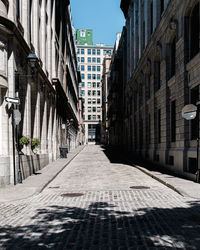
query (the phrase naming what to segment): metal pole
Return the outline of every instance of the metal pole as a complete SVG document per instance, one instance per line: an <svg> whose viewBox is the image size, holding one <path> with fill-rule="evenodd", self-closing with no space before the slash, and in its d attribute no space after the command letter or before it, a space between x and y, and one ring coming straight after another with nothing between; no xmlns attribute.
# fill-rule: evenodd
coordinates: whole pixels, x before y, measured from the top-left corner
<svg viewBox="0 0 200 250"><path fill-rule="evenodd" d="M12 105L12 135L13 149L13 169L14 181L14 185L16 185L16 177L15 162L15 138L14 123L14 108Z"/></svg>
<svg viewBox="0 0 200 250"><path fill-rule="evenodd" d="M20 155L19 140L19 124L17 127L17 131L16 135L17 139L17 144L18 158L18 183L22 183L22 175L20 163Z"/></svg>
<svg viewBox="0 0 200 250"><path fill-rule="evenodd" d="M198 131L197 146L197 174L196 179L197 183L200 183L200 171L199 156L199 147L200 131L200 125L199 127L200 123L199 118L200 114L199 113L200 109L199 104L200 104L198 101L197 104L197 111L198 127Z"/></svg>

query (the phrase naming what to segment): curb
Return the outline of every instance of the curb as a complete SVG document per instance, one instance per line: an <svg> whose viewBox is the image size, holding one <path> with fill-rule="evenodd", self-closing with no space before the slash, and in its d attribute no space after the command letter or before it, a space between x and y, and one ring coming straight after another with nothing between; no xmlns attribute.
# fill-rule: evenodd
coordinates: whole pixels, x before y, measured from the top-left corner
<svg viewBox="0 0 200 250"><path fill-rule="evenodd" d="M182 192L176 188L172 185L156 176L149 172L148 170L144 169L141 167L132 163L131 161L128 162L134 167L146 174L156 180L163 184L169 188L176 192L180 195L184 197L184 196L183 192Z"/></svg>
<svg viewBox="0 0 200 250"><path fill-rule="evenodd" d="M32 195L35 195L40 193L44 190L47 185L48 187L48 184L54 180L63 170L67 165L69 165L70 162L84 149L85 145L84 145L81 150L76 153L61 169L46 183L40 187L38 188L37 189Z"/></svg>

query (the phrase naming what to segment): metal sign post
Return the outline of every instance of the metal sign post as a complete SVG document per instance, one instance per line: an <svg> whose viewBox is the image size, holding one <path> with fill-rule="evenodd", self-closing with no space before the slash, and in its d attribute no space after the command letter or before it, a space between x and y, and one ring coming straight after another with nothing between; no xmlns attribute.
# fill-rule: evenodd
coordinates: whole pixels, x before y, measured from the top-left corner
<svg viewBox="0 0 200 250"><path fill-rule="evenodd" d="M16 185L16 178L15 161L15 125L18 125L21 120L21 113L17 110L14 109L14 104L17 105L21 104L20 103L20 99L18 98L9 97L5 97L5 101L12 104L11 109L11 114L12 118L11 116L12 122L12 135L13 151L13 169L14 181L14 185ZM20 163L20 158L19 161ZM20 168L20 165L19 166Z"/></svg>
<svg viewBox="0 0 200 250"><path fill-rule="evenodd" d="M191 120L195 118L198 113L198 118L199 120L199 115L200 107L199 109L200 101L195 104L198 106L196 106L192 104L185 105L182 110L182 117L187 120ZM199 184L200 182L200 172L199 155L199 143L200 135L199 128L198 128L197 145L197 164L196 180ZM198 123L199 125L199 121L198 119Z"/></svg>

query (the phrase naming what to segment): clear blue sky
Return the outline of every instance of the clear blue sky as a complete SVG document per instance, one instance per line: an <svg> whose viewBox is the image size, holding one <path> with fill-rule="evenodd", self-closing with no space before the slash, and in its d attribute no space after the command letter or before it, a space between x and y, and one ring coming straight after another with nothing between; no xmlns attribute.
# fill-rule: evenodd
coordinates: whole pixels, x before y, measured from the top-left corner
<svg viewBox="0 0 200 250"><path fill-rule="evenodd" d="M116 38L116 33L121 32L123 27L125 23L125 19L124 18L123 13L120 8L121 0L71 0L70 3L71 7L72 19L73 24L75 29L93 29L93 44L102 43L106 45L114 45Z"/></svg>

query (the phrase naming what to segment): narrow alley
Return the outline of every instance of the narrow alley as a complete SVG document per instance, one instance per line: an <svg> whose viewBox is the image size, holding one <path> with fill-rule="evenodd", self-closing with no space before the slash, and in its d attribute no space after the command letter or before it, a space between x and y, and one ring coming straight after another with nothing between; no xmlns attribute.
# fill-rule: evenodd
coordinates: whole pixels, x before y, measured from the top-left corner
<svg viewBox="0 0 200 250"><path fill-rule="evenodd" d="M84 148L42 192L27 199L14 201L0 202L0 249L95 249L199 249L199 218L200 207L199 201L191 198L184 197L135 168L118 159L111 157L101 145L89 145Z"/></svg>

